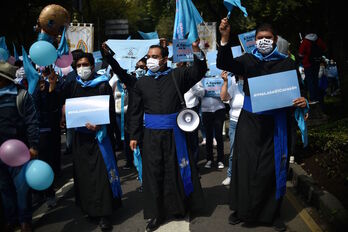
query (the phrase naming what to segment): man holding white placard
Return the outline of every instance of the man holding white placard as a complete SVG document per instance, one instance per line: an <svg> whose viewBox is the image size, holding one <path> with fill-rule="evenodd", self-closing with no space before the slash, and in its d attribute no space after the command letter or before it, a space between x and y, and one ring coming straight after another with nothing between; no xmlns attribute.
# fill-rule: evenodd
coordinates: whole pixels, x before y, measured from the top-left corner
<svg viewBox="0 0 348 232"><path fill-rule="evenodd" d="M218 50L217 67L223 70L229 71L237 75L242 75L245 79L243 89L245 94L243 107L236 127L235 142L232 164L232 172L230 188L230 207L233 212L229 217L229 223L235 225L242 221L248 223L268 223L273 225L277 231L285 231L286 227L279 217L281 202L286 190L286 184L288 149L290 142L290 122L292 113L295 109L299 111L304 121L304 110L307 106L306 99L298 96L293 98L289 97L294 95L284 95L284 91L297 90L295 86L290 83L280 90L274 89L279 87L273 85L277 81L270 82L267 87L271 87L272 91L258 92L253 96L252 92L251 83L258 77L266 75L266 78L272 78L271 74L283 72L281 83L285 82L289 74L285 71L296 70L296 64L288 57L280 53L277 48L277 35L271 25L267 24L260 25L255 32L256 48L251 52L234 59L230 47L230 25L225 17L221 22L219 29L221 34L221 45ZM263 112L257 111L256 107L260 109L265 100L255 105L251 96L261 97L274 94L267 103L273 103L287 96L287 104L270 108ZM256 88L263 87L257 84Z"/></svg>
<svg viewBox="0 0 348 232"><path fill-rule="evenodd" d="M74 178L76 199L77 203L86 214L91 218L99 220L99 225L102 230L108 230L112 228L110 217L114 207L119 205L122 194L116 161L114 149L115 140L114 136L115 120L115 105L112 90L108 82L108 77L104 75L97 75L94 70L94 59L92 54L88 53L82 53L78 58L76 63L77 73L76 81L66 88L65 95L67 99L65 107L65 113L68 127L74 127L73 142L74 168ZM105 112L105 104L107 108Z"/></svg>

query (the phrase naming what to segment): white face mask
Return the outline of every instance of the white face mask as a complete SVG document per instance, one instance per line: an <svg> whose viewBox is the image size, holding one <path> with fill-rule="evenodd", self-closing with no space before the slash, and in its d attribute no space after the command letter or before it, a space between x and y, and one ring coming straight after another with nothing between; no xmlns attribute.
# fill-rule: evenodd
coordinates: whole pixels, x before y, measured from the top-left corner
<svg viewBox="0 0 348 232"><path fill-rule="evenodd" d="M81 67L77 68L77 73L81 78L82 80L86 80L91 76L92 70L91 72L91 67L89 66L85 67Z"/></svg>
<svg viewBox="0 0 348 232"><path fill-rule="evenodd" d="M264 39L256 40L256 47L261 54L266 55L267 55L272 52L273 48L273 41L274 40L270 39L262 38Z"/></svg>
<svg viewBox="0 0 348 232"><path fill-rule="evenodd" d="M152 71L153 72L157 72L160 68L161 66L159 65L159 61L158 59L150 58L146 60L148 61L147 62L146 64L148 69Z"/></svg>
<svg viewBox="0 0 348 232"><path fill-rule="evenodd" d="M146 70L139 68L135 70L136 78L141 78L139 77L145 76L146 72Z"/></svg>

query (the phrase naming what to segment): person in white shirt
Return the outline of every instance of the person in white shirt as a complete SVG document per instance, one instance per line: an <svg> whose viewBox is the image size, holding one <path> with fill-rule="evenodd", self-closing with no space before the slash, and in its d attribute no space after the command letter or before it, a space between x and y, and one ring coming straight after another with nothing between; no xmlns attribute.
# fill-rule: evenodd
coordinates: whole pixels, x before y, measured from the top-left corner
<svg viewBox="0 0 348 232"><path fill-rule="evenodd" d="M227 172L227 178L221 183L224 185L229 185L231 180L232 166L233 149L235 133L236 128L238 120L241 110L243 106L244 99L243 84L243 78L240 76L238 76L238 82L234 76L231 79L232 81L230 86L228 88L228 77L229 73L224 70L221 76L224 81L224 83L221 89L220 96L222 101L226 101L229 100L230 107L229 116L230 117L229 124L229 131L230 147L229 166Z"/></svg>
<svg viewBox="0 0 348 232"><path fill-rule="evenodd" d="M197 84L192 87L189 91L184 94L185 104L186 102L186 107L191 109L199 113L199 107L200 99L204 97L205 91L203 87L201 82L198 82ZM198 130L196 130L188 134L188 138L190 142L189 145L189 149L190 149L195 161L196 167L198 167L197 162L198 164L199 152L199 147Z"/></svg>
<svg viewBox="0 0 348 232"><path fill-rule="evenodd" d="M215 138L217 142L217 161L219 170L224 168L223 160L224 152L223 138L222 133L223 125L225 117L225 106L221 99L217 97L204 96L202 99L201 106L203 125L205 129L206 133L206 149L207 161L204 168L211 168L213 161L213 145L214 131L215 133Z"/></svg>

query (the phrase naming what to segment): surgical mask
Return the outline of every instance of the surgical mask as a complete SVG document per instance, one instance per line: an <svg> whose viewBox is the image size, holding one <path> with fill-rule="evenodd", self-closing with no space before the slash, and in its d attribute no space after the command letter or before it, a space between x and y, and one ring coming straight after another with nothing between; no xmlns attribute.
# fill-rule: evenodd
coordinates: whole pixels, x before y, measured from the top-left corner
<svg viewBox="0 0 348 232"><path fill-rule="evenodd" d="M153 72L157 72L160 68L161 66L159 65L159 61L158 59L150 58L148 59L147 60L147 68Z"/></svg>
<svg viewBox="0 0 348 232"><path fill-rule="evenodd" d="M145 76L146 72L146 70L139 68L135 70L136 77L137 79L143 76Z"/></svg>
<svg viewBox="0 0 348 232"><path fill-rule="evenodd" d="M91 72L91 67L89 66L85 67L81 67L77 68L77 73L81 78L82 80L86 80L91 76L92 70Z"/></svg>
<svg viewBox="0 0 348 232"><path fill-rule="evenodd" d="M259 52L264 55L267 55L272 52L273 48L273 41L272 39L268 39L264 38L262 39L256 40L256 47Z"/></svg>

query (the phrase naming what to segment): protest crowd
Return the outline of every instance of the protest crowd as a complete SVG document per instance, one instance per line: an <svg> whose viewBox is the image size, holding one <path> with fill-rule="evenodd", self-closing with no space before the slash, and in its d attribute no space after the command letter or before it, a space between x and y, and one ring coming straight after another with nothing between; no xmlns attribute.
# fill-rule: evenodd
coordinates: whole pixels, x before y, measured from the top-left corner
<svg viewBox="0 0 348 232"><path fill-rule="evenodd" d="M54 184L61 174L61 136L66 136L66 154L73 156L73 170L75 202L89 219L97 221L101 231L112 230L111 216L122 204L122 188L116 152L121 150L126 159L125 168L138 173L139 187L144 202L143 215L147 222L146 231L155 231L168 219L185 217L188 213L201 211L206 200L200 181L200 169L227 168L226 178L218 181L222 185L229 187L230 215L226 215L226 223L234 225L241 223L266 224L274 227L275 231L286 231L286 225L280 218L280 210L285 193L289 162L294 159L296 139L307 145L306 124L310 107L316 107L320 117L324 117L322 107L325 94L339 95L339 85L335 61L325 57L326 43L313 32L308 32L295 55L289 53L289 42L277 34L271 24L264 23L259 25L252 34L253 44L247 47L244 43L238 50L231 49L231 27L227 17L222 19L218 28L221 40L217 42L217 52L210 54L203 52L196 26L204 21L195 9L185 20L192 26L187 28L175 23L173 41L158 37L157 33L143 33L144 40L131 44L144 51L142 55L126 59L122 48L134 40L109 40L102 43L99 55L79 49L71 50L68 45L66 31L69 24L69 13L61 6L49 4L42 12L38 21L38 40L34 41L28 53L23 46L19 57L15 44L13 53L9 48L4 36L0 38L0 199L1 231L14 231L19 225L20 231L33 231L32 218L32 204L40 198L51 208L57 207ZM56 24L50 25L51 12L59 12ZM206 158L204 165L198 168L199 156ZM230 144L228 151L224 151L224 141L227 137ZM199 154L200 146L205 146L205 154ZM177 22L183 19L176 15ZM215 61L214 68L209 64ZM217 154L214 158L214 147Z"/></svg>

